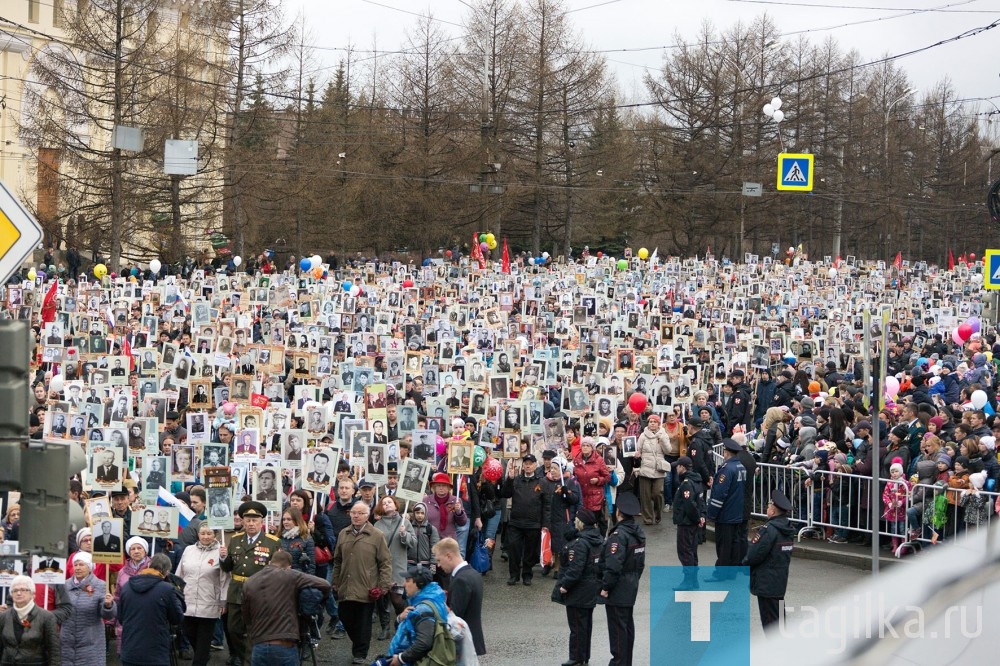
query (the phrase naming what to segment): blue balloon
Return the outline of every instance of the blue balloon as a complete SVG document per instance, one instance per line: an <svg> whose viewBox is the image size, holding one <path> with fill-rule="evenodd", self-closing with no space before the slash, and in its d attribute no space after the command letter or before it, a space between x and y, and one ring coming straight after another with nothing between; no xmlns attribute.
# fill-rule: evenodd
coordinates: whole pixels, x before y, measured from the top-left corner
<svg viewBox="0 0 1000 666"><path fill-rule="evenodd" d="M349 280L342 282L342 289L346 292L350 291L350 290L352 286L352 282Z"/></svg>
<svg viewBox="0 0 1000 666"><path fill-rule="evenodd" d="M917 365L929 365L929 360L923 357L920 357L917 362Z"/></svg>
<svg viewBox="0 0 1000 666"><path fill-rule="evenodd" d="M432 260L430 258L426 258L423 262L422 266L429 266L432 264Z"/></svg>
<svg viewBox="0 0 1000 666"><path fill-rule="evenodd" d="M302 258L299 265L302 271L306 271L310 270L311 266L311 258Z"/></svg>
<svg viewBox="0 0 1000 666"><path fill-rule="evenodd" d="M140 273L139 272L138 268L133 267L130 271L130 274L134 276L136 276Z"/></svg>

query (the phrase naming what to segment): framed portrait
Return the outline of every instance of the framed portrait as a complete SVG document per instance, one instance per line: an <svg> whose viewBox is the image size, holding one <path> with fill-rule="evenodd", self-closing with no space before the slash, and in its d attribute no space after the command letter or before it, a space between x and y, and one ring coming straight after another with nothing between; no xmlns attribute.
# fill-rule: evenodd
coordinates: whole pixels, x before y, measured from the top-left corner
<svg viewBox="0 0 1000 666"><path fill-rule="evenodd" d="M473 474L473 443L467 440L449 441L448 460L448 464L447 468L449 474Z"/></svg>
<svg viewBox="0 0 1000 666"><path fill-rule="evenodd" d="M412 458L406 458L400 463L399 476L399 483L396 494L400 499L410 502L418 502L423 500L425 493L427 480L430 476L433 467L432 463Z"/></svg>
<svg viewBox="0 0 1000 666"><path fill-rule="evenodd" d="M314 492L322 493L329 496L339 462L339 451L331 447L323 447L308 450L303 470L303 487Z"/></svg>

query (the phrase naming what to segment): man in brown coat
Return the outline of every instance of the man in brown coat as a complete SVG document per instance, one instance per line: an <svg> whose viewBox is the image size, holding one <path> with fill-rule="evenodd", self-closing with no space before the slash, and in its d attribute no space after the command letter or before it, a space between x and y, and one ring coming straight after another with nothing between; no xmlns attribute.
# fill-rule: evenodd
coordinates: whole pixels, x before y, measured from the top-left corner
<svg viewBox="0 0 1000 666"><path fill-rule="evenodd" d="M341 620L352 643L352 664L369 664L368 653L372 631L372 616L377 599L389 591L391 584L391 556L383 534L368 522L370 508L363 502L357 502L350 510L351 525L343 529L338 536L333 558L332 584L338 599Z"/></svg>

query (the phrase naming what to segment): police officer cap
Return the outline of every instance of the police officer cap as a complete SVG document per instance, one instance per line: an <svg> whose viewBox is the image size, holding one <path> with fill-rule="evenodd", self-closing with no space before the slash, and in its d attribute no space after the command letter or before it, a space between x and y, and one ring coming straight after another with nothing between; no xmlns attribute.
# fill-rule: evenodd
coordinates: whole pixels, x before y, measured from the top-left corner
<svg viewBox="0 0 1000 666"><path fill-rule="evenodd" d="M628 516L635 516L641 513L640 503L637 497L632 493L619 493L617 497L616 508L621 514Z"/></svg>
<svg viewBox="0 0 1000 666"><path fill-rule="evenodd" d="M725 438L722 443L723 443L725 449L730 451L737 452L741 451L744 448L734 440L730 438Z"/></svg>
<svg viewBox="0 0 1000 666"><path fill-rule="evenodd" d="M785 512L791 511L792 505L790 500L779 490L774 490L771 495L770 501L779 509Z"/></svg>
<svg viewBox="0 0 1000 666"><path fill-rule="evenodd" d="M693 416L688 419L688 424L694 427L702 428L705 423L700 417Z"/></svg>
<svg viewBox="0 0 1000 666"><path fill-rule="evenodd" d="M252 517L259 517L263 518L266 515L267 511L266 507L261 502L255 501L247 501L241 504L237 512L241 518Z"/></svg>
<svg viewBox="0 0 1000 666"><path fill-rule="evenodd" d="M597 516L593 511L583 508L582 508L577 511L576 518L580 520L583 525L590 526L597 524Z"/></svg>
<svg viewBox="0 0 1000 666"><path fill-rule="evenodd" d="M691 458L687 456L682 456L675 462L675 466L683 466L689 470L693 467L693 462Z"/></svg>

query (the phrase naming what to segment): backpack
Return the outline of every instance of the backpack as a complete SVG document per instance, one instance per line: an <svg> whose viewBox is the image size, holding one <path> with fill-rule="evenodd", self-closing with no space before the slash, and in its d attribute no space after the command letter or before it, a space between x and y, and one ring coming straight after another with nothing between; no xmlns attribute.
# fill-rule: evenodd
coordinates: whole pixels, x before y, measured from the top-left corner
<svg viewBox="0 0 1000 666"><path fill-rule="evenodd" d="M457 650L456 643L447 621L442 619L435 606L427 601L420 603L431 607L435 620L435 625L432 646L428 654L416 662L416 666L454 666L457 662Z"/></svg>

